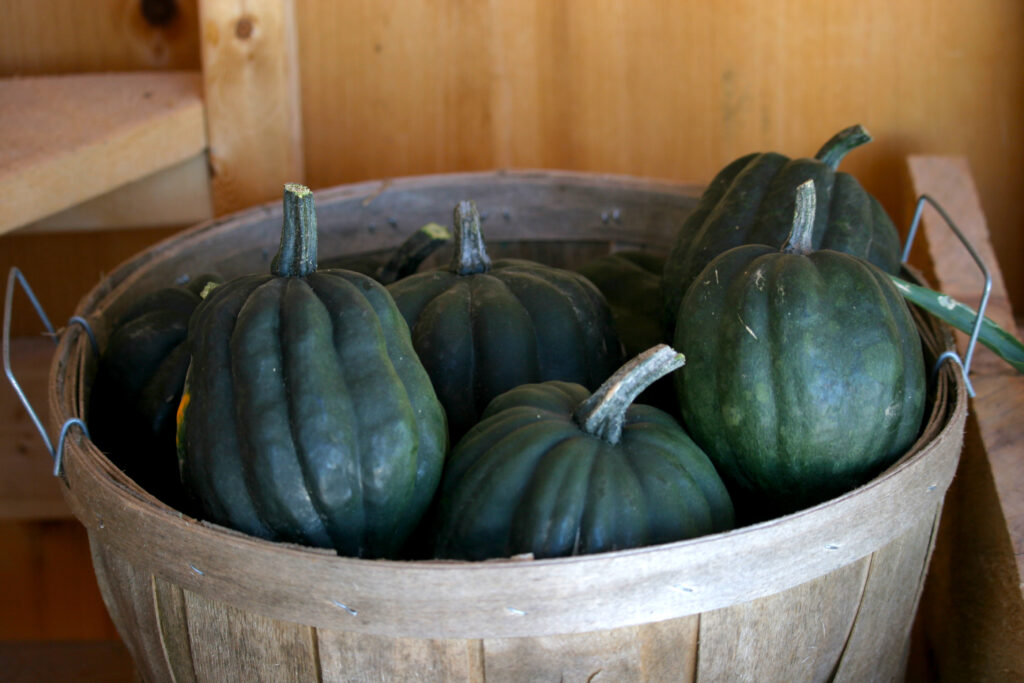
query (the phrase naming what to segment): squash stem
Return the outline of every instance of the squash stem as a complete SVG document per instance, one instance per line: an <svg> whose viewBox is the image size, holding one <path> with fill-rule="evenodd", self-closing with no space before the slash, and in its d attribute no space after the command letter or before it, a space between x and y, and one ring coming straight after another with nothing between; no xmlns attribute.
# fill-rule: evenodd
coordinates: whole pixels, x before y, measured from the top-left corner
<svg viewBox="0 0 1024 683"><path fill-rule="evenodd" d="M452 240L451 234L444 226L431 222L420 228L402 243L387 262L379 268L376 279L383 284L387 285L414 273L424 261L440 247Z"/></svg>
<svg viewBox="0 0 1024 683"><path fill-rule="evenodd" d="M312 190L302 184L289 183L284 186L284 206L283 226L280 247L271 264L271 271L276 277L305 277L315 272L317 268L317 224Z"/></svg>
<svg viewBox="0 0 1024 683"><path fill-rule="evenodd" d="M468 275L488 272L491 266L491 260L487 254L483 237L479 212L474 202L470 201L460 201L454 209L454 251L450 268L451 272L460 275Z"/></svg>
<svg viewBox="0 0 1024 683"><path fill-rule="evenodd" d="M814 251L812 242L816 210L816 195L815 184L813 180L807 180L796 188L796 195L793 222L793 226L786 242L781 249L786 253L804 255Z"/></svg>
<svg viewBox="0 0 1024 683"><path fill-rule="evenodd" d="M575 422L587 433L615 444L620 441L627 410L639 394L657 380L684 365L686 357L664 344L659 344L633 358L618 370L587 399L578 406L574 413Z"/></svg>
<svg viewBox="0 0 1024 683"><path fill-rule="evenodd" d="M814 157L828 166L835 171L841 161L849 151L872 140L871 136L861 125L857 124L841 131L824 144Z"/></svg>

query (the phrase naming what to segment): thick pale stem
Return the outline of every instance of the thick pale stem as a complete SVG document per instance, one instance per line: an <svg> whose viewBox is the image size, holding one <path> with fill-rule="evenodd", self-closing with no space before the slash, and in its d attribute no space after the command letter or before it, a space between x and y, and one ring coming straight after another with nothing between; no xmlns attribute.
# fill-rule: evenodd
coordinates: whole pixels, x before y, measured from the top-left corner
<svg viewBox="0 0 1024 683"><path fill-rule="evenodd" d="M824 144L814 157L825 164L835 171L839 164L849 151L872 140L871 136L861 125L857 124L841 131Z"/></svg>
<svg viewBox="0 0 1024 683"><path fill-rule="evenodd" d="M487 254L483 237L479 213L474 202L470 201L460 201L454 209L454 251L450 269L454 273L461 275L468 275L490 271L491 261Z"/></svg>
<svg viewBox="0 0 1024 683"><path fill-rule="evenodd" d="M812 241L816 210L816 193L814 180L808 180L797 187L793 222L793 226L786 242L782 248L782 252L798 254L807 254L814 251Z"/></svg>
<svg viewBox="0 0 1024 683"><path fill-rule="evenodd" d="M619 369L587 399L577 407L574 417L578 425L586 432L614 444L619 443L626 415L626 411L640 393L657 380L684 365L685 357L667 345L659 344L635 357Z"/></svg>
<svg viewBox="0 0 1024 683"><path fill-rule="evenodd" d="M312 190L302 185L288 182L284 188L284 207L283 226L280 247L271 265L271 272L278 277L306 277L317 270L317 224Z"/></svg>

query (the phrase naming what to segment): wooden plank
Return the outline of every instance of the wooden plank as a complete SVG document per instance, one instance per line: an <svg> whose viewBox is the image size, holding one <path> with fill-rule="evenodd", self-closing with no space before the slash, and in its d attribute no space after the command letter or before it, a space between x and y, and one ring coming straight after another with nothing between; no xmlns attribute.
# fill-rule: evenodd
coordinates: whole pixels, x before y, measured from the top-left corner
<svg viewBox="0 0 1024 683"><path fill-rule="evenodd" d="M169 664L162 645L160 623L157 613L152 575L137 568L131 561L91 538L90 543L97 578L104 600L121 636L144 680L151 681L172 681Z"/></svg>
<svg viewBox="0 0 1024 683"><path fill-rule="evenodd" d="M377 635L319 629L316 634L323 681L349 681L353 683L371 683L379 681L455 681L480 682L484 681L481 644L478 640L397 638Z"/></svg>
<svg viewBox="0 0 1024 683"><path fill-rule="evenodd" d="M856 683L867 680L900 680L904 678L910 642L910 631L925 582L924 578L934 543L941 510L941 504L932 519L924 517L907 533L873 554L857 618L831 681ZM895 642L907 643L905 649L890 647Z"/></svg>
<svg viewBox="0 0 1024 683"><path fill-rule="evenodd" d="M92 0L85 4L78 0L5 0L0 6L0 75L34 75L155 69L199 70L199 50L196 0L175 0L171 2L140 2L121 0ZM147 21L144 5L164 11Z"/></svg>
<svg viewBox="0 0 1024 683"><path fill-rule="evenodd" d="M4 378L4 386L0 393L0 470L5 474L0 480L0 520L16 520L71 519L71 514L60 490L60 481L53 476L53 461L38 430L9 382ZM16 337L11 340L11 367L23 391L45 425L50 362L57 348L52 339L42 336L32 337Z"/></svg>
<svg viewBox="0 0 1024 683"><path fill-rule="evenodd" d="M160 72L9 78L0 80L0 194L5 200L0 211L0 233L56 212L199 154L206 144L199 75L193 72Z"/></svg>
<svg viewBox="0 0 1024 683"><path fill-rule="evenodd" d="M77 521L4 521L0 522L0 641L50 640L117 639L117 633L104 605L92 567L86 531Z"/></svg>
<svg viewBox="0 0 1024 683"><path fill-rule="evenodd" d="M314 630L310 627L271 619L202 597L187 590L185 596L192 656L198 680L207 681L243 680L248 681L317 681L319 667Z"/></svg>
<svg viewBox="0 0 1024 683"><path fill-rule="evenodd" d="M697 680L774 681L829 681L856 618L870 562L869 556L819 578L774 595L701 615Z"/></svg>
<svg viewBox="0 0 1024 683"><path fill-rule="evenodd" d="M209 164L205 152L184 161L42 219L19 228L19 234L54 232L112 230L110 229L189 226L212 218Z"/></svg>
<svg viewBox="0 0 1024 683"><path fill-rule="evenodd" d="M279 198L285 182L302 182L304 178L299 77L292 0L212 0L200 3L199 13L205 101L209 137L214 211L217 215Z"/></svg>
<svg viewBox="0 0 1024 683"><path fill-rule="evenodd" d="M160 635L169 668L175 683L193 683L197 680L191 652L191 641L189 637L187 611L185 597L181 588L174 584L157 577L153 577L153 586L160 629Z"/></svg>
<svg viewBox="0 0 1024 683"><path fill-rule="evenodd" d="M700 616L687 617L619 629L533 638L487 639L483 645L485 678L489 682L505 682L553 680L586 682L603 680L616 681L695 681L698 656L698 637Z"/></svg>
<svg viewBox="0 0 1024 683"><path fill-rule="evenodd" d="M1018 574L1024 578L1024 465L1019 457L1024 438L1024 377L986 348L977 345L971 370L972 382L977 394L972 402L973 411L995 483L998 496L1017 562ZM991 271L992 285L987 315L1013 334L1018 334L1013 311L987 224L967 161L962 157L910 156L907 161L915 195L929 194L944 208ZM982 292L980 272L968 253L934 210L927 207L922 219L922 230L939 289L952 297L977 308ZM965 350L967 336L958 333L957 342L962 354Z"/></svg>

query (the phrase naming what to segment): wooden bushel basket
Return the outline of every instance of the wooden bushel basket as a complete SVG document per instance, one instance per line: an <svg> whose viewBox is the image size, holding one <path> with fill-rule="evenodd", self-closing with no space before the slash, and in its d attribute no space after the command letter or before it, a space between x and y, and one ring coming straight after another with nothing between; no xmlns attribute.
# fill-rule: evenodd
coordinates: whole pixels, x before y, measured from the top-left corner
<svg viewBox="0 0 1024 683"><path fill-rule="evenodd" d="M873 481L837 499L772 521L683 542L572 558L470 562L405 562L344 558L327 551L267 542L184 516L155 499L117 469L90 441L72 432L63 457L65 496L89 536L98 581L111 616L146 681L310 680L611 681L819 681L899 680L904 676L910 637L945 493L959 461L967 403L964 382L948 363L934 378L929 412L921 437L908 454ZM700 188L628 178L552 172L520 172L430 176L336 187L316 193L322 257L387 249L429 220L448 224L456 201L473 198L481 209L491 256L519 255L566 267L622 247L668 250L676 228L696 203ZM84 298L76 314L90 320L102 345L104 312L115 312L132 298L187 276L215 270L227 277L266 269L280 238L281 206L269 204L182 232L122 265ZM51 372L50 413L53 426L83 415L96 360L86 337L76 325L62 336ZM932 360L949 346L948 335L929 318L918 320Z"/></svg>

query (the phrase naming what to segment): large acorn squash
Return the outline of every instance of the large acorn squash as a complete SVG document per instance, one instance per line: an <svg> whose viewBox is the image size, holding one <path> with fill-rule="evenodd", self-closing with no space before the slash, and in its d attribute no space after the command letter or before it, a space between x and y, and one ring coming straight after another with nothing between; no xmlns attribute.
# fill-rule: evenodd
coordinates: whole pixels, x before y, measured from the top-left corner
<svg viewBox="0 0 1024 683"><path fill-rule="evenodd" d="M349 271L316 270L316 226L312 194L303 186L287 185L281 246L268 274L244 276L217 287L196 310L190 323L188 341L192 356L186 390L180 406L178 440L183 480L208 519L263 538L334 548L342 555L366 557L394 557L425 511L438 484L447 444L444 413L412 348L407 327L385 288L368 276Z"/></svg>
<svg viewBox="0 0 1024 683"><path fill-rule="evenodd" d="M615 334L607 302L594 285L577 273L522 259L490 260L483 240L479 214L473 202L460 202L454 210L453 257L450 267L416 273L387 287L410 327L415 348L447 412L451 438L454 443L479 417L492 398L518 385L555 379L580 383L593 390L622 363L621 344Z"/></svg>
<svg viewBox="0 0 1024 683"><path fill-rule="evenodd" d="M537 558L587 554L674 541L729 529L734 522L730 497L709 459L665 411L631 402L650 382L682 365L682 355L661 344L627 363L593 394L579 384L554 381L520 386L492 400L482 419L455 447L446 466L440 495L437 552L439 557L475 560L531 553Z"/></svg>
<svg viewBox="0 0 1024 683"><path fill-rule="evenodd" d="M205 273L184 284L160 288L141 297L113 322L98 363L88 405L87 422L92 440L111 460L143 488L171 506L179 506L183 503L175 447L175 413L183 391L189 358L185 342L189 318L201 300L201 294L209 284L219 282L219 277Z"/></svg>
<svg viewBox="0 0 1024 683"><path fill-rule="evenodd" d="M712 259L730 248L744 244L763 244L778 248L787 240L792 223L795 188L806 180L813 180L817 191L813 248L844 252L866 259L890 274L899 271L900 242L897 230L879 202L863 188L854 176L836 170L839 163L850 150L871 140L867 132L859 125L841 131L827 142L812 159L788 157L774 152L748 154L733 161L718 173L702 195L695 210L680 227L665 266L664 283L666 321L670 326L687 288Z"/></svg>
<svg viewBox="0 0 1024 683"><path fill-rule="evenodd" d="M687 366L675 374L681 411L688 432L713 460L732 491L737 507L756 517L766 517L815 504L860 485L903 454L918 435L925 403L926 386L921 341L905 302L886 274L862 259L832 250L812 250L811 232L815 229L813 180L799 187L791 237L782 249L761 245L739 246L719 256L707 266L682 300L673 344L687 354Z"/></svg>

